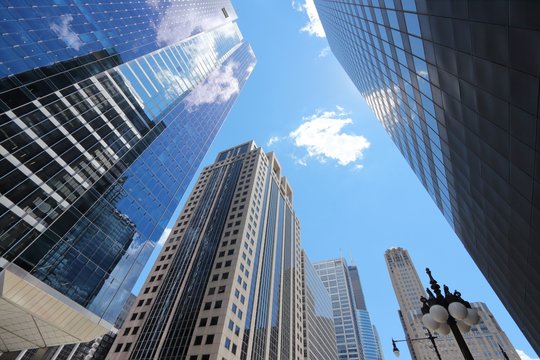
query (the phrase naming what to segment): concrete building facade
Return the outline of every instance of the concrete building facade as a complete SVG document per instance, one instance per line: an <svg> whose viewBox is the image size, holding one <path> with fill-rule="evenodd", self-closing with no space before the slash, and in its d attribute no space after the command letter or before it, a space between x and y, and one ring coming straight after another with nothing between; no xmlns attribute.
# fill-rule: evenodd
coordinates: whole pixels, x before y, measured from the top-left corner
<svg viewBox="0 0 540 360"><path fill-rule="evenodd" d="M409 341L412 339L425 338L427 333L422 321L422 317L420 297L427 295L409 254L407 250L400 248L391 248L385 252L385 258L392 284L400 307L398 315L402 324L412 358L418 360L437 360L437 356L429 340L417 341ZM488 360L503 358L499 345L504 349L511 360L521 360L505 333L500 327L487 305L481 302L472 302L471 306L478 310L481 319L479 324L471 327L470 331L463 336L475 360ZM435 340L442 359L447 360L462 360L463 356L452 334L444 336L434 333L439 337Z"/></svg>
<svg viewBox="0 0 540 360"><path fill-rule="evenodd" d="M300 227L293 208L293 192L287 180L282 174L280 164L273 153L266 154L251 141L220 153L214 164L204 168L170 234L109 354L108 359L187 359L191 360L274 359L302 360L304 356Z"/></svg>

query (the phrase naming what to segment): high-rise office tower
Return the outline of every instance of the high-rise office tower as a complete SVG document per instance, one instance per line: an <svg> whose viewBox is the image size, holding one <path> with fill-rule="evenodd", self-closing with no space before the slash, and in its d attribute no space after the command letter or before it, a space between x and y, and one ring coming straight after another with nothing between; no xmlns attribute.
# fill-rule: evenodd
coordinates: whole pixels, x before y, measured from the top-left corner
<svg viewBox="0 0 540 360"><path fill-rule="evenodd" d="M398 314L407 339L425 338L427 333L422 323L422 318L420 296L427 296L407 250L400 248L391 248L385 252L385 258L392 283L400 307ZM519 360L520 358L506 335L497 322L493 315L484 303L474 302L470 305L478 310L481 320L479 324L472 327L470 331L463 336L475 360L489 360L503 357L499 347L501 345L511 360ZM463 356L452 334L445 336L437 335L436 344L442 358L446 360L462 360ZM429 340L423 341L407 341L412 358L418 360L437 360L437 356Z"/></svg>
<svg viewBox="0 0 540 360"><path fill-rule="evenodd" d="M293 192L282 172L280 165L273 153L266 154L251 141L219 153L214 164L204 168L170 234L109 354L109 359L130 359L245 360L282 359L303 360L303 326L301 254L299 224L293 209Z"/></svg>
<svg viewBox="0 0 540 360"><path fill-rule="evenodd" d="M349 270L345 260L341 258L339 259L329 260L317 262L313 264L319 276L331 297L337 348L339 360L356 360L363 359L363 353L356 311L356 302Z"/></svg>
<svg viewBox="0 0 540 360"><path fill-rule="evenodd" d="M316 360L320 359L331 360L337 360L336 336L334 326L332 303L330 296L312 264L304 251L302 251L302 286L303 308L304 332L304 360Z"/></svg>
<svg viewBox="0 0 540 360"><path fill-rule="evenodd" d="M314 0L332 51L459 237L472 257L536 351L540 354L540 269L537 265L540 260L540 134L539 117L540 52L536 45L540 40L540 10L538 2L507 0L496 1L380 0L362 0L351 2L332 0Z"/></svg>
<svg viewBox="0 0 540 360"><path fill-rule="evenodd" d="M354 264L348 267L353 296L355 301L355 307L356 311L358 328L361 344L363 356L363 360L383 360L380 343L373 324L372 324L363 293L359 275L358 269Z"/></svg>
<svg viewBox="0 0 540 360"><path fill-rule="evenodd" d="M255 64L255 56L237 28L235 11L228 0L179 1L87 1L42 0L33 2L7 1L1 7L0 71L0 330L0 352L88 341L110 329L154 246L187 187L196 169Z"/></svg>

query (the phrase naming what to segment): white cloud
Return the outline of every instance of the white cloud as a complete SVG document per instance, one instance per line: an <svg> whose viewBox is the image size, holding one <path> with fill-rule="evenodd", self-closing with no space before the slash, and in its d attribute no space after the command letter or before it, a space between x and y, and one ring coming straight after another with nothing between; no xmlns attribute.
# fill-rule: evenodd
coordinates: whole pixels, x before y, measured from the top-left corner
<svg viewBox="0 0 540 360"><path fill-rule="evenodd" d="M277 136L273 136L271 137L270 138L267 143L267 146L271 146L276 143L282 140L283 139Z"/></svg>
<svg viewBox="0 0 540 360"><path fill-rule="evenodd" d="M308 22L299 30L307 33L310 35L322 38L326 37L325 33L316 8L313 0L306 0L302 3L298 1L294 0L292 2L292 6L296 11L303 12L308 16Z"/></svg>
<svg viewBox="0 0 540 360"><path fill-rule="evenodd" d="M323 48L320 52L318 56L320 58L328 56L331 52L331 50L329 46L327 46Z"/></svg>
<svg viewBox="0 0 540 360"><path fill-rule="evenodd" d="M540 360L540 359L536 358L533 358L528 355L522 350L516 349L516 351L522 360Z"/></svg>
<svg viewBox="0 0 540 360"><path fill-rule="evenodd" d="M60 22L54 22L50 24L50 28L60 39L64 41L67 46L77 50L83 45L83 41L79 37L71 28L71 24L73 20L73 16L70 14L65 14L60 17Z"/></svg>
<svg viewBox="0 0 540 360"><path fill-rule="evenodd" d="M204 82L196 87L185 99L188 111L193 111L195 107L205 104L218 103L222 103L230 99L234 95L240 91L239 82L234 73L239 65L233 61L228 64L220 67L212 72Z"/></svg>
<svg viewBox="0 0 540 360"><path fill-rule="evenodd" d="M352 164L363 158L363 152L371 146L369 142L364 136L345 133L343 131L344 127L353 123L352 119L348 117L349 114L345 113L342 108L338 107L337 111L319 111L308 117L302 119L306 121L288 135L297 147L302 147L306 149L308 153L308 157L313 157L324 163L329 160L336 160L339 165L344 165Z"/></svg>
<svg viewBox="0 0 540 360"><path fill-rule="evenodd" d="M162 234L160 238L157 243L158 246L162 246L164 245L172 230L172 228L165 228L165 229Z"/></svg>

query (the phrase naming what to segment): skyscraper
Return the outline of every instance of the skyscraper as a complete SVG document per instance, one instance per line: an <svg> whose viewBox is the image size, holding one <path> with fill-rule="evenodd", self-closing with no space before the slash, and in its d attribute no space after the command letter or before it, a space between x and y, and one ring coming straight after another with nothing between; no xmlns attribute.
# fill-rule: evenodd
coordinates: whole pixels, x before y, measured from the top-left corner
<svg viewBox="0 0 540 360"><path fill-rule="evenodd" d="M299 224L293 209L293 192L282 172L280 165L273 153L266 154L251 141L219 153L214 164L204 168L134 305L109 354L109 359L176 359L205 360L240 359L244 360L280 359L303 360L303 322L301 254Z"/></svg>
<svg viewBox="0 0 540 360"><path fill-rule="evenodd" d="M363 359L363 353L356 311L356 303L348 266L343 258L331 260L320 261L313 264L319 276L331 297L337 348L339 360L354 360Z"/></svg>
<svg viewBox="0 0 540 360"><path fill-rule="evenodd" d="M420 296L427 296L407 250L400 248L391 248L385 252L385 258L392 283L400 307L398 314L407 339L426 338L426 330L422 323L422 318ZM467 344L475 360L489 360L502 357L499 345L500 344L512 360L519 360L520 358L506 335L497 322L493 315L485 304L480 302L474 302L470 305L478 310L481 320L479 324L471 327L471 331L463 335ZM435 341L442 358L446 360L462 360L463 356L453 335L443 336L439 334ZM430 341L425 341L408 341L411 357L417 360L438 360Z"/></svg>
<svg viewBox="0 0 540 360"><path fill-rule="evenodd" d="M459 237L474 260L535 349L540 353L540 269L537 265L540 258L540 175L539 159L540 129L538 118L540 71L540 53L535 45L540 41L539 3L535 1L513 1L362 0L351 2L332 0L314 0L332 51Z"/></svg>
<svg viewBox="0 0 540 360"><path fill-rule="evenodd" d="M235 23L236 15L229 1L114 1L92 0L81 2L42 0L30 6L28 2L6 1L2 7L0 66L0 169L0 352L88 341L110 329L130 293L132 287L189 183L196 169L255 64L254 55Z"/></svg>
<svg viewBox="0 0 540 360"><path fill-rule="evenodd" d="M360 280L358 269L354 264L348 267L353 296L355 301L358 329L362 348L363 360L383 360L380 342L373 325L367 308Z"/></svg>
<svg viewBox="0 0 540 360"><path fill-rule="evenodd" d="M328 360L337 360L336 336L334 326L332 303L331 299L324 285L320 279L315 269L309 260L305 251L302 251L302 287L303 309L304 331L304 360L311 360L323 359Z"/></svg>

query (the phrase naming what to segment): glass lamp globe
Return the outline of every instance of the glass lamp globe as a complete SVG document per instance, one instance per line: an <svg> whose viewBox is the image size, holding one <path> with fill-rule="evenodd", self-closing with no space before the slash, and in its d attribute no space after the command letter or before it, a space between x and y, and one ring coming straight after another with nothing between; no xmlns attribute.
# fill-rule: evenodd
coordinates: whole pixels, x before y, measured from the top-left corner
<svg viewBox="0 0 540 360"><path fill-rule="evenodd" d="M478 313L478 310L474 309L467 309L467 315L465 319L463 319L463 322L468 325L471 326L477 325L480 321L480 317Z"/></svg>
<svg viewBox="0 0 540 360"><path fill-rule="evenodd" d="M451 302L448 307L448 311L452 317L453 317L457 320L464 320L467 316L468 315L467 308L462 303L458 302Z"/></svg>
<svg viewBox="0 0 540 360"><path fill-rule="evenodd" d="M470 331L471 327L471 326L462 321L457 321L457 325L461 333L465 334L466 333Z"/></svg>
<svg viewBox="0 0 540 360"><path fill-rule="evenodd" d="M450 334L451 330L450 326L446 323L441 323L439 327L436 331L439 334L444 336Z"/></svg>
<svg viewBox="0 0 540 360"><path fill-rule="evenodd" d="M437 330L440 325L440 323L434 320L430 314L424 314L422 318L422 322L430 331L434 331Z"/></svg>
<svg viewBox="0 0 540 360"><path fill-rule="evenodd" d="M395 357L399 357L400 356L400 352L398 348L395 348L393 351L393 355L394 353Z"/></svg>
<svg viewBox="0 0 540 360"><path fill-rule="evenodd" d="M434 320L440 323L444 323L447 321L448 317L448 312L443 306L439 305L432 305L430 309L429 313L433 319Z"/></svg>

